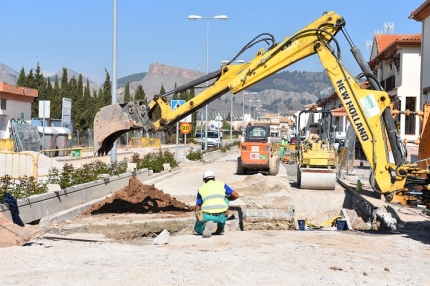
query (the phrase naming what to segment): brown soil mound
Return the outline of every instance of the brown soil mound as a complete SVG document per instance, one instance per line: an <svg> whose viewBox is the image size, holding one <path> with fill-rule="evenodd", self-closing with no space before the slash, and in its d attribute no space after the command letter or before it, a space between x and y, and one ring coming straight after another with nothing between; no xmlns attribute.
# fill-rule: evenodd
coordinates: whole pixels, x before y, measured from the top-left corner
<svg viewBox="0 0 430 286"><path fill-rule="evenodd" d="M92 207L81 215L92 215L106 213L144 213L142 214L151 213L177 213L188 212L192 210L190 206L173 198L168 194L166 194L162 191L155 188L154 185L145 185L137 179L132 176L129 181L129 185L125 187L121 190L116 192L110 197L91 206Z"/></svg>

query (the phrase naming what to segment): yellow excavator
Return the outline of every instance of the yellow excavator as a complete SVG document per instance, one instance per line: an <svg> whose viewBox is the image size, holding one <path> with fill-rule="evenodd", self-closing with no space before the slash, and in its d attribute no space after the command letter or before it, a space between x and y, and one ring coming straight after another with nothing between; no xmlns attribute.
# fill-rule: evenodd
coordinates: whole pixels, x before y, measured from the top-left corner
<svg viewBox="0 0 430 286"><path fill-rule="evenodd" d="M243 47L241 51L219 70L209 74L161 95L156 95L147 105L141 101L110 105L100 109L94 120L94 151L106 155L111 149L115 141L121 134L133 130L158 131L170 126L219 97L228 92L235 94L252 86L258 82L294 63L312 55L317 54L345 108L349 119L360 142L372 170L369 181L375 191L384 195L388 201L405 205L426 204L430 209L430 194L429 190L430 176L430 168L407 162L405 143L397 136L395 123L390 108L390 99L386 91L381 87L358 48L354 46L345 29L345 20L334 11L325 12L319 18L290 37L278 43L271 34L265 33L258 36ZM348 43L351 51L362 71L356 78L343 66L340 47L336 35L341 31ZM168 102L168 97L197 86L206 82L210 83L208 88L173 111ZM246 50L261 42L269 43L268 49L259 49L252 60L242 64L233 64ZM158 105L161 110L161 119L152 120L152 113ZM360 80L369 82L370 89L363 88L360 84Z"/></svg>

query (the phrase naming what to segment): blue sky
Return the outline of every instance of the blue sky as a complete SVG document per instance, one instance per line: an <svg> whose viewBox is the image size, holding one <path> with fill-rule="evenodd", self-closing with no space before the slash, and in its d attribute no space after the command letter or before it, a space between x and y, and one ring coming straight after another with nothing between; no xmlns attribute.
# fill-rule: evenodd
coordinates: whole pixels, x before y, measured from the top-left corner
<svg viewBox="0 0 430 286"><path fill-rule="evenodd" d="M372 40L375 31L384 32L384 22L394 22L394 29L391 33L413 34L421 32L422 23L409 19L410 13L421 5L425 0L371 0L351 1L341 0L319 1L300 1L278 0L265 1L249 0L218 0L214 1L194 0L117 0L117 78L148 71L149 65L156 62L183 68L206 70L206 48L207 22L209 22L209 72L219 69L222 60L231 60L244 45L261 33L269 33L274 35L277 42L281 42L285 37L289 37L313 21L320 17L323 12L332 10L343 16L346 21L346 30L356 46L360 48L365 58L369 58L370 52L365 43ZM2 43L0 47L0 62L19 72L23 66L27 73L39 63L45 76L51 75L66 67L84 75L94 82L101 83L105 80L105 69L113 76L112 69L113 55L113 0L75 0L71 1L59 0L0 0L2 11ZM289 66L287 70L323 71L317 55ZM349 47L345 42L341 42L345 65L355 76L359 71L355 61L350 57ZM188 21L189 14L211 17L218 15L227 15L228 21L210 20ZM248 62L259 49L268 45L262 44L240 58Z"/></svg>

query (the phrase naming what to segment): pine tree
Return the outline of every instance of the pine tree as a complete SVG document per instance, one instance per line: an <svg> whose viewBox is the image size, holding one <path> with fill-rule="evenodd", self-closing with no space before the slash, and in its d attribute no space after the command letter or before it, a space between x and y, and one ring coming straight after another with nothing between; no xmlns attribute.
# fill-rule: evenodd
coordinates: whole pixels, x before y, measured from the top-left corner
<svg viewBox="0 0 430 286"><path fill-rule="evenodd" d="M161 110L160 106L157 105L153 112L152 113L152 121L156 121L160 119L161 119ZM163 85L161 85L160 92L159 94L161 95L165 94L165 90Z"/></svg>
<svg viewBox="0 0 430 286"><path fill-rule="evenodd" d="M143 86L140 84L139 84L136 89L135 92L134 99L132 100L136 101L143 100L146 105L147 103L147 101L144 90L143 91Z"/></svg>
<svg viewBox="0 0 430 286"><path fill-rule="evenodd" d="M55 75L54 84L54 86L51 93L51 118L57 118L57 119L61 118L61 109L62 103L61 94L61 90L59 82L58 75Z"/></svg>
<svg viewBox="0 0 430 286"><path fill-rule="evenodd" d="M94 121L95 111L93 99L91 96L90 89L89 80L87 79L85 88L84 89L83 103L82 105L84 109L84 113L85 123L82 127L84 130L90 128L91 128L92 124L93 119Z"/></svg>
<svg viewBox="0 0 430 286"><path fill-rule="evenodd" d="M36 97L32 103L31 108L31 117L36 118L38 117L39 113L39 101L42 100L48 100L46 92L47 85L43 75L41 71L39 63L37 63L36 72L33 76L32 70L31 69L30 73L27 78L27 84L31 83L33 89L34 88L38 90L38 97Z"/></svg>
<svg viewBox="0 0 430 286"><path fill-rule="evenodd" d="M26 82L27 86L25 87L33 88L37 89L36 81L33 71L33 69L30 69L28 76L27 74Z"/></svg>
<svg viewBox="0 0 430 286"><path fill-rule="evenodd" d="M96 99L97 105L96 103L97 107L97 110L102 109L100 108L104 107L104 95L102 87L99 87L99 90L97 94L97 101Z"/></svg>
<svg viewBox="0 0 430 286"><path fill-rule="evenodd" d="M107 70L105 69L106 76L105 80L103 84L103 88L102 97L103 98L102 103L103 103L102 107L110 105L112 102L112 88L110 78L110 76ZM100 97L100 94L99 95Z"/></svg>
<svg viewBox="0 0 430 286"><path fill-rule="evenodd" d="M128 81L125 86L124 94L123 103L126 103L131 101L130 94L130 90L129 85L130 85L129 81Z"/></svg>
<svg viewBox="0 0 430 286"><path fill-rule="evenodd" d="M62 113L62 106L63 98L66 98L71 99L70 89L68 81L67 68L64 68L63 66L63 70L61 80L60 94L59 101L59 116L61 119ZM71 115L71 120L73 120L73 112ZM72 109L73 107L73 100L72 102Z"/></svg>
<svg viewBox="0 0 430 286"><path fill-rule="evenodd" d="M27 87L27 80L24 68L22 68L19 75L17 82L17 84L18 86Z"/></svg>

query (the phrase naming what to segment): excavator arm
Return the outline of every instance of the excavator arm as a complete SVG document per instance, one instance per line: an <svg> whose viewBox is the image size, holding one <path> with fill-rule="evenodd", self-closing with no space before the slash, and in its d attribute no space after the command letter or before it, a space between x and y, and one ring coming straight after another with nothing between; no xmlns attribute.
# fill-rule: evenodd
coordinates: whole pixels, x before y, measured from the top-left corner
<svg viewBox="0 0 430 286"><path fill-rule="evenodd" d="M228 92L235 94L249 87L292 64L316 53L314 46L315 42L319 40L330 42L336 34L345 24L343 18L334 12L324 13L321 17L304 28L292 37L284 39L281 43L276 43L272 35L262 34L263 38L256 37L241 50L229 63L233 62L244 52L260 41L272 42L268 50L260 49L252 60L244 64L224 65L220 70L211 73L168 92L162 95L157 95L146 105L142 101L111 105L101 108L94 118L94 152L100 155L106 154L111 150L116 139L126 132L133 130L141 130L153 132L158 131L170 126L219 97ZM209 87L176 109L172 110L167 100L170 96L195 87L206 82L210 82ZM152 121L152 113L158 105L161 110L161 119Z"/></svg>
<svg viewBox="0 0 430 286"><path fill-rule="evenodd" d="M221 67L221 69L161 95L156 95L147 106L142 101L111 105L102 108L97 114L94 120L94 151L106 155L111 149L115 140L122 134L131 130L142 129L146 131L158 131L170 126L219 97L228 92L235 94L251 86L294 63L312 55L317 54L345 108L350 122L353 127L373 171L370 180L372 187L378 192L385 195L386 199L405 204L416 201L416 194L412 191L417 185L426 191L425 197L430 200L428 189L429 181L429 168L421 169L415 164L407 164L405 144L398 138L393 117L390 110L390 98L377 82L368 64L349 38L344 28L345 22L341 16L332 11L325 13L319 18L292 36L279 43L269 34L259 35L268 37L260 39L256 37L243 48L228 64ZM351 51L362 71L357 79L342 65L341 50L335 36L339 31L343 33L351 47ZM173 111L167 101L170 96L195 87L205 82L210 84L205 90ZM231 64L245 51L261 41L272 42L268 50L260 49L252 60L243 64ZM158 105L161 110L161 119L152 121L152 113ZM367 90L360 80L363 76L372 88Z"/></svg>

